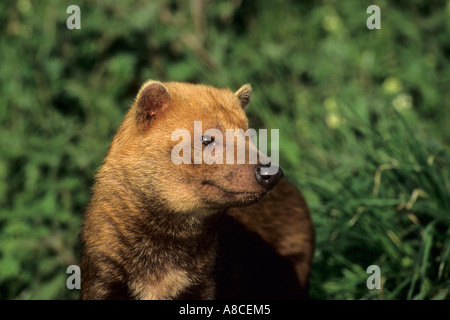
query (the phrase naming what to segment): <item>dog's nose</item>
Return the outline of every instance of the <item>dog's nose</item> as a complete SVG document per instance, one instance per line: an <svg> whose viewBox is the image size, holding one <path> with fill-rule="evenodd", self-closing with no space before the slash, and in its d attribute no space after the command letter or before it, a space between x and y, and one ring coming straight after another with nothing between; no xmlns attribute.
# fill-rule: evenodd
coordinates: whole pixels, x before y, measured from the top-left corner
<svg viewBox="0 0 450 320"><path fill-rule="evenodd" d="M258 165L255 169L255 175L257 180L260 185L268 189L272 189L281 179L283 176L283 171L279 167L269 164L267 165Z"/></svg>

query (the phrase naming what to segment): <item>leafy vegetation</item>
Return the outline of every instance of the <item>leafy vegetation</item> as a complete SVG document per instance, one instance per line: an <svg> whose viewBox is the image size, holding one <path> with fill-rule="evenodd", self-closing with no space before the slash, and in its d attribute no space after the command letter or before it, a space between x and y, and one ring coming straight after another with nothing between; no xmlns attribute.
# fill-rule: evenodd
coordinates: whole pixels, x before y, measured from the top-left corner
<svg viewBox="0 0 450 320"><path fill-rule="evenodd" d="M369 30L366 26L368 1L229 1L133 0L75 1L81 10L81 30L68 30L66 8L74 1L0 1L0 137L0 299L74 299L79 292L66 289L66 266L78 263L77 239L84 209L88 201L95 171L99 167L114 133L142 83L148 79L187 81L237 89L249 81L254 89L254 97L248 112L253 128L280 128L280 164L288 177L304 192L312 211L317 233L317 247L311 281L311 296L316 299L448 299L450 295L450 181L449 176L450 102L450 3L446 1L373 1L381 8L381 30ZM366 268L374 264L381 268L382 290L368 290Z"/></svg>

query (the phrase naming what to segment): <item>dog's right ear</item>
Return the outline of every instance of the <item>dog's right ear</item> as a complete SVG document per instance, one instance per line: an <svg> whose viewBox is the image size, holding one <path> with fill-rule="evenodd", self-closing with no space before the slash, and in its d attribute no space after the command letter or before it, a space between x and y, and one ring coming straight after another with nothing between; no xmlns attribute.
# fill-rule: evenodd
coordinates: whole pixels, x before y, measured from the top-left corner
<svg viewBox="0 0 450 320"><path fill-rule="evenodd" d="M169 106L172 100L170 95L165 87L161 82L157 81L150 80L145 83L141 88L138 94L136 104L136 122L139 128L143 130L147 130L151 125Z"/></svg>
<svg viewBox="0 0 450 320"><path fill-rule="evenodd" d="M250 101L252 93L252 88L250 84L244 84L239 90L235 92L235 96L237 97L241 105L242 109L246 109Z"/></svg>

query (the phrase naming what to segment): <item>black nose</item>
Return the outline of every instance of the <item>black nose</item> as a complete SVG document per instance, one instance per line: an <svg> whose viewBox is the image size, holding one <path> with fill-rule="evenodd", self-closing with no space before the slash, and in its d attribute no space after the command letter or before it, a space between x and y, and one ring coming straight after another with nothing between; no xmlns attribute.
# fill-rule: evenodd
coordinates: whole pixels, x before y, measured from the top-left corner
<svg viewBox="0 0 450 320"><path fill-rule="evenodd" d="M283 171L279 167L272 165L272 167L269 163L268 165L258 165L255 169L255 175L257 180L259 184L268 189L272 189L281 179L283 176Z"/></svg>

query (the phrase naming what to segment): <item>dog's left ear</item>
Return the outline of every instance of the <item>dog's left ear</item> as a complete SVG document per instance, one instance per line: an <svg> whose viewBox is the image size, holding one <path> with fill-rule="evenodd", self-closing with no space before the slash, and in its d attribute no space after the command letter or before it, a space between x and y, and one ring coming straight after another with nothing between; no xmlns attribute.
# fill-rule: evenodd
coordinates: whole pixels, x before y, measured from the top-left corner
<svg viewBox="0 0 450 320"><path fill-rule="evenodd" d="M250 101L252 92L252 88L250 84L244 84L240 89L235 92L235 96L239 99L242 109L244 109L245 110L248 105Z"/></svg>
<svg viewBox="0 0 450 320"><path fill-rule="evenodd" d="M138 94L136 101L137 106L136 111L136 121L139 128L145 131L151 126L154 121L162 115L169 106L171 102L171 97L166 88L160 81L149 80L143 85Z"/></svg>

